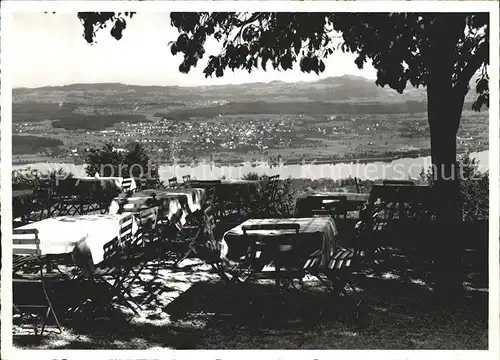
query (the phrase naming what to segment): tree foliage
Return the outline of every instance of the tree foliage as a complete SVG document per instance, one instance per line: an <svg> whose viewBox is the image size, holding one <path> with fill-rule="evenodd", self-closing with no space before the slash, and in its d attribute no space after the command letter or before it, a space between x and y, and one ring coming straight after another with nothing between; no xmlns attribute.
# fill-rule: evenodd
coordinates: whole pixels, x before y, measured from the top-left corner
<svg viewBox="0 0 500 360"><path fill-rule="evenodd" d="M151 184L155 184L159 183L159 178L158 167L151 163L150 159L145 150L140 143L129 143L126 147L127 152L121 152L115 149L112 143L107 143L101 148L95 148L90 150L86 157L85 162L87 164L86 171L89 176L93 176L98 172L100 177L118 176L122 177L147 178Z"/></svg>
<svg viewBox="0 0 500 360"><path fill-rule="evenodd" d="M488 171L481 171L477 160L467 153L459 157L458 162L458 169L460 176L460 191L463 203L462 214L463 221L484 220L489 218L489 175ZM433 188L435 175L431 168L421 172L419 180L424 182Z"/></svg>
<svg viewBox="0 0 500 360"><path fill-rule="evenodd" d="M23 169L18 169L12 170L12 184L13 190L35 189L39 188L42 183L50 183L54 184L58 180L66 179L71 178L74 176L71 172L68 172L61 168L57 170L53 170L45 172L35 169L27 167Z"/></svg>
<svg viewBox="0 0 500 360"><path fill-rule="evenodd" d="M453 39L450 69L453 91L462 95L468 91L470 80L480 70L475 89L478 96L473 108L478 111L483 106L488 106L489 94L487 67L489 63L489 13L309 13L200 13L171 13L171 23L181 34L171 44L171 54L183 53L183 60L179 67L180 72L187 73L208 55L208 62L204 69L205 76L223 77L226 70L244 69L250 72L259 68L266 70L269 63L276 70L290 70L297 62L302 71L320 73L326 69L325 59L340 51L358 54L355 61L360 69L370 60L377 71L377 85L390 87L402 93L409 84L416 87L428 85L435 61L432 37L443 31ZM134 13L78 13L84 28L84 36L87 42L92 43L98 30L106 27L108 23L112 24L110 34L119 41L126 26L126 19L132 17ZM205 43L211 36L223 46L219 53L206 54Z"/></svg>
<svg viewBox="0 0 500 360"><path fill-rule="evenodd" d="M325 60L337 51L357 53L356 64L361 69L369 59L377 71L377 85L383 86L387 85L401 93L409 83L415 87L429 84L429 75L433 62L432 36L446 23L445 30L454 38L452 72L453 91L459 93L468 92L470 80L477 71L482 70L476 82L477 99L473 107L476 111L488 103L489 95L487 67L489 60L489 17L487 13L470 14L462 13L440 14L398 13L361 14L338 13L171 13L171 21L181 34L171 45L172 54L182 53L184 58L178 69L185 74L207 55L204 46L210 36L223 44L219 54L208 54L208 62L204 70L206 76L222 77L226 69L244 69L250 72L260 67L265 71L269 62L274 69L287 70L292 69L294 63L299 63L301 71L320 73L326 69ZM84 37L89 42L93 42L96 30L106 27L108 21L114 24L110 34L119 40L126 25L125 19L133 13L80 13L79 17L84 25Z"/></svg>

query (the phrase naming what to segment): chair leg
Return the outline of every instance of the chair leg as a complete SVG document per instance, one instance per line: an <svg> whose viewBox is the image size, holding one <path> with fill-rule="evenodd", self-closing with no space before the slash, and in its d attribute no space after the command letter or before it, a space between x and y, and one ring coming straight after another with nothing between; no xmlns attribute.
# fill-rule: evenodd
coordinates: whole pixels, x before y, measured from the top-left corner
<svg viewBox="0 0 500 360"><path fill-rule="evenodd" d="M35 331L35 336L38 336L38 332L37 319L35 316L30 316L33 321L34 333Z"/></svg>
<svg viewBox="0 0 500 360"><path fill-rule="evenodd" d="M45 323L49 316L51 311L55 320L60 333L62 333L62 328L59 321L56 313L53 306L51 301L46 291L44 291L48 306L46 314L42 325L41 334L42 336L45 327Z"/></svg>
<svg viewBox="0 0 500 360"><path fill-rule="evenodd" d="M213 262L211 264L212 267L218 274L226 284L230 283L230 279L229 278L225 272L222 266L220 266L217 264Z"/></svg>
<svg viewBox="0 0 500 360"><path fill-rule="evenodd" d="M139 315L138 314L137 310L131 305L131 301L128 301L125 297L123 293L126 293L131 299L133 298L131 294L126 287L125 288L120 280L120 276L118 275L114 278L114 282L112 283L104 278L102 275L98 277L101 281L108 285L110 290L114 292L110 299L112 300L115 295L118 301L122 303L134 312L135 315ZM96 277L92 277L92 282L96 283L95 278ZM103 308L105 308L105 305L111 305L108 303L104 304ZM139 307L136 303L135 305Z"/></svg>
<svg viewBox="0 0 500 360"><path fill-rule="evenodd" d="M137 304L133 302L126 299L124 294L128 295L129 299L133 299L133 297L128 288L124 286L123 281L124 280L121 280L119 275L118 275L115 281L115 283L113 287L116 291L117 293L117 297L128 307L136 314L134 315L138 315L138 314L137 310L130 304L132 303L136 306L141 310L142 308ZM123 279L125 279L125 276L123 276Z"/></svg>
<svg viewBox="0 0 500 360"><path fill-rule="evenodd" d="M192 241L191 241L188 246L188 251L179 259L174 263L174 267L177 267L179 263L180 263L186 259L192 254L198 255L195 247L195 243L196 239Z"/></svg>
<svg viewBox="0 0 500 360"><path fill-rule="evenodd" d="M174 263L174 267L177 267L179 263L180 263L186 259L187 259L190 254L191 254L192 250L190 248L181 258L177 259Z"/></svg>
<svg viewBox="0 0 500 360"><path fill-rule="evenodd" d="M145 266L145 263L142 263L137 271L132 267L129 269L127 269L128 271L133 273L134 277L130 280L124 281L121 284L121 286L126 293L132 298L130 291L128 290L131 285L137 280L140 282L141 286L145 287L148 285L141 279L140 275ZM142 310L142 307L138 304L136 304L139 309ZM129 285L127 286L124 284L128 283Z"/></svg>
<svg viewBox="0 0 500 360"><path fill-rule="evenodd" d="M51 308L49 307L47 307L46 313L44 318L42 322L42 324L40 336L43 336L43 333L45 328L46 322L50 314Z"/></svg>
<svg viewBox="0 0 500 360"><path fill-rule="evenodd" d="M31 314L28 314L30 319L31 319L33 323L34 333L35 331L35 336L38 336L38 330L37 321L37 317ZM19 308L19 307L13 304L13 306L14 310L20 314L22 316L24 313Z"/></svg>

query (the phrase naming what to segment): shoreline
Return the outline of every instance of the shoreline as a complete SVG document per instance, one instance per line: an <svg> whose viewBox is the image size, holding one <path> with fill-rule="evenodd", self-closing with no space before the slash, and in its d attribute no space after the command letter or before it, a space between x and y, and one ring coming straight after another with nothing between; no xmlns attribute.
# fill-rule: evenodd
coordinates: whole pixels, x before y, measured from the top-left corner
<svg viewBox="0 0 500 360"><path fill-rule="evenodd" d="M325 165L329 164L334 165L343 163L348 164L364 164L378 162L388 163L394 161L402 159L414 159L431 156L431 149L415 152L410 152L403 154L392 156L387 156L355 158L333 159L323 158L314 158L310 160L297 160L295 159L278 162L262 161L255 160L251 161L223 162L214 161L182 162L170 162L158 163L159 166L175 166L186 167L204 165L210 165L218 167L226 167L228 166L237 167L249 165L256 167L262 165L273 167L300 165L310 164ZM86 164L79 161L75 162L74 159L61 159L55 158L49 160L45 159L41 160L32 159L24 161L22 160L13 160L11 165L19 167L23 165L38 164L49 164L53 163L66 164L72 164L78 166ZM462 155L468 152L471 154L490 150L486 148L484 149L476 149L472 151L457 152L457 155Z"/></svg>

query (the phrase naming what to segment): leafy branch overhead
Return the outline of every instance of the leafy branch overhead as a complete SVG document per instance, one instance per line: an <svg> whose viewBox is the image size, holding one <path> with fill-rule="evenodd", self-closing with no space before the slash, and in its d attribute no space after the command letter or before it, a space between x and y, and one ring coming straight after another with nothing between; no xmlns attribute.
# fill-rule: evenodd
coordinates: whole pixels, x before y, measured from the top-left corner
<svg viewBox="0 0 500 360"><path fill-rule="evenodd" d="M226 70L244 69L250 72L259 68L266 70L270 66L278 70L289 70L297 63L303 72L319 74L326 69L325 60L339 51L357 54L355 61L359 69L370 61L377 71L376 85L390 87L402 94L408 84L416 87L429 85L430 78L439 48L438 42L433 41L437 34L453 41L450 54L449 71L452 87L450 91L460 97L468 92L470 80L478 73L475 90L478 95L473 107L477 111L484 105L488 106L489 95L487 67L489 63L489 13L468 14L464 13L436 14L426 13L262 13L171 13L171 24L178 29L180 36L170 44L172 55L183 54L183 60L179 67L179 72L188 73L202 58L209 57L204 70L205 77L223 77ZM112 24L111 35L119 41L126 26L126 19L131 18L134 13L78 13L84 28L84 36L87 42L92 43L98 30L105 28L108 23ZM206 40L211 37L218 41L222 48L216 54L206 54Z"/></svg>
<svg viewBox="0 0 500 360"><path fill-rule="evenodd" d="M126 18L132 18L135 13L131 12L118 13L110 12L79 12L78 17L83 25L84 31L83 35L86 41L91 44L94 42L97 31L107 27L108 23L112 23L112 27L109 33L117 40L121 40L123 31L126 27Z"/></svg>

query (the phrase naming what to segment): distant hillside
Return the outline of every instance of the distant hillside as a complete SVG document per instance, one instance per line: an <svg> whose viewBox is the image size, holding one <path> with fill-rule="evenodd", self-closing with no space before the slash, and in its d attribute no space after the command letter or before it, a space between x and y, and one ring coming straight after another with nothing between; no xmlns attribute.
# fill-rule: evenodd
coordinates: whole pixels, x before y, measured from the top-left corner
<svg viewBox="0 0 500 360"><path fill-rule="evenodd" d="M374 81L362 77L346 75L339 77L331 77L312 82L305 82L287 83L280 81L274 81L267 83L253 83L229 85L185 87L173 86L141 86L116 83L84 84L74 84L62 86L52 86L36 88L17 88L13 90L13 102L27 101L50 102L63 100L69 102L84 102L101 103L104 99L108 102L111 100L119 102L153 100L158 103L166 101L177 102L203 100L257 101L261 100L272 101L294 101L298 99L314 101L377 101L384 102L425 101L425 90L410 89L402 95L389 88L381 88L376 86Z"/></svg>
<svg viewBox="0 0 500 360"><path fill-rule="evenodd" d="M405 102L384 104L385 103L358 104L349 102L345 103L313 102L289 102L271 103L260 101L258 102L233 102L222 105L191 109L174 111L166 113L157 112L153 115L157 117L161 117L173 120L186 120L190 118L212 118L219 115L260 114L296 114L317 115L340 114L388 114L411 113L420 113L426 111L426 102L409 101Z"/></svg>
<svg viewBox="0 0 500 360"><path fill-rule="evenodd" d="M29 101L44 102L61 102L95 104L129 104L133 103L144 104L170 104L183 106L185 101L208 100L253 101L266 101L270 102L306 100L313 101L340 102L387 102L426 101L426 92L424 88L415 89L409 85L402 95L387 87L382 88L375 85L375 81L357 76L346 75L338 77L330 77L310 82L301 82L289 83L278 81L250 83L231 85L181 87L177 86L149 86L127 85L119 83L75 84L60 86L49 86L37 88L13 88L13 103ZM475 91L471 90L467 96L466 101L470 102L475 99ZM470 86L474 90L474 79Z"/></svg>
<svg viewBox="0 0 500 360"><path fill-rule="evenodd" d="M12 154L36 154L42 151L49 149L54 149L64 144L63 142L57 139L24 135L26 136L12 135Z"/></svg>
<svg viewBox="0 0 500 360"><path fill-rule="evenodd" d="M72 103L59 104L51 103L40 103L29 101L22 103L14 103L12 109L12 118L14 123L27 122L38 122L48 120L55 120L52 125L55 127L62 128L69 130L81 129L94 130L103 130L109 127L112 127L114 123L122 122L136 123L146 121L145 115L133 114L102 114L98 113L90 114L83 114L74 112L78 108L78 104Z"/></svg>
<svg viewBox="0 0 500 360"><path fill-rule="evenodd" d="M173 86L141 86L116 83L80 84L34 88L21 88L13 89L13 122L32 122L55 119L54 126L69 129L103 130L120 121L141 122L146 118L139 108L147 108L148 115L155 112L155 116L181 120L193 117L210 118L218 115L243 114L336 114L340 113L363 114L417 113L426 111L426 94L425 89L408 88L402 95L389 88L377 87L374 81L359 76L345 75L346 76L324 78L317 81L288 83L277 81L230 85L185 87ZM475 91L470 91L466 99L465 109L470 109L470 104L475 98ZM212 105L212 101L229 102L222 105ZM94 113L86 114L94 108Z"/></svg>

